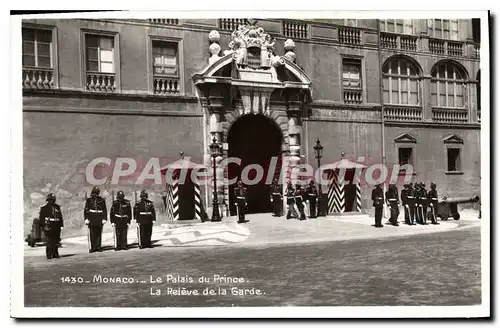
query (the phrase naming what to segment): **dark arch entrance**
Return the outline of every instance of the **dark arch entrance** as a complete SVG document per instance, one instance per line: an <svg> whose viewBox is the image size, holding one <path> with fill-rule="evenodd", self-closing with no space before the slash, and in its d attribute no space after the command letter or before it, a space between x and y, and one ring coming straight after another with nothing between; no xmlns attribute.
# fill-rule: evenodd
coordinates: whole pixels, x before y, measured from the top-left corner
<svg viewBox="0 0 500 328"><path fill-rule="evenodd" d="M243 169L250 164L259 164L264 170L263 178L259 183L252 185L247 185L247 213L256 213L271 212L272 208L270 197L270 185L266 184L269 173L274 177L278 177L281 170L281 147L283 138L281 130L276 123L269 118L261 114L249 114L240 117L233 123L229 131L227 139L228 143L228 157L241 158L241 165L233 164L229 164L228 169L228 179L236 178L240 180ZM236 215L236 209L234 205L234 184L229 185L229 195L231 215ZM269 170L272 157L277 157L276 170ZM252 170L248 175L251 180L256 177L256 170Z"/></svg>

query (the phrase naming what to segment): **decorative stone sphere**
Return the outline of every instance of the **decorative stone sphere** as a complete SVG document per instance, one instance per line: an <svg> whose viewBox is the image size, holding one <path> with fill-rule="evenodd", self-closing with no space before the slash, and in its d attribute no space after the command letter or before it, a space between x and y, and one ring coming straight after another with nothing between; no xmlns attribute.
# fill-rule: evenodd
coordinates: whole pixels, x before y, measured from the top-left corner
<svg viewBox="0 0 500 328"><path fill-rule="evenodd" d="M253 30L250 30L248 35L250 36L248 37L255 38L259 35L258 34L257 31L255 29L251 29Z"/></svg>
<svg viewBox="0 0 500 328"><path fill-rule="evenodd" d="M220 53L221 49L220 45L217 43L213 43L209 46L209 50L212 56L213 55L218 55Z"/></svg>
<svg viewBox="0 0 500 328"><path fill-rule="evenodd" d="M220 38L220 35L218 31L217 30L213 30L209 33L208 37L210 42L219 42Z"/></svg>
<svg viewBox="0 0 500 328"><path fill-rule="evenodd" d="M295 48L295 44L293 40L291 39L287 39L284 44L284 49L288 51L289 50L293 50Z"/></svg>
<svg viewBox="0 0 500 328"><path fill-rule="evenodd" d="M295 52L289 51L285 54L285 59L286 57L289 61L294 62L295 62L296 56Z"/></svg>

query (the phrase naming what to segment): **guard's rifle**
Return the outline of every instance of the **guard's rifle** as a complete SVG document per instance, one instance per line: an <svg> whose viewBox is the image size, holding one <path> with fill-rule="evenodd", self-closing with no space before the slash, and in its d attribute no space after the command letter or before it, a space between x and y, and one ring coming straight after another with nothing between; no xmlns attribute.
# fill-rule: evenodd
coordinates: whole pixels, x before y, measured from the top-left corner
<svg viewBox="0 0 500 328"><path fill-rule="evenodd" d="M87 235L88 247L89 252L91 248L90 233L90 219L89 222L87 225ZM87 191L85 191L85 199L87 203L88 196ZM86 216L85 218L84 216L84 220L87 220ZM85 212L84 214L86 214Z"/></svg>

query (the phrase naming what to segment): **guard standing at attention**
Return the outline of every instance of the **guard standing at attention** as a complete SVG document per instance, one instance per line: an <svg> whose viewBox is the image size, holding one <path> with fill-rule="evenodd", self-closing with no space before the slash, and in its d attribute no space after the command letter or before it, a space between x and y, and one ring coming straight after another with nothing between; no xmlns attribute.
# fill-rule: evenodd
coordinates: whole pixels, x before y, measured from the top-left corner
<svg viewBox="0 0 500 328"><path fill-rule="evenodd" d="M422 221L424 225L427 225L427 218L428 212L427 214L428 208L428 193L425 187L425 183L423 181L421 184L421 198L420 200L422 208L421 210L422 212Z"/></svg>
<svg viewBox="0 0 500 328"><path fill-rule="evenodd" d="M404 218L405 222L407 225L411 225L411 222L409 213L408 200L407 196L408 192L408 184L404 184L400 194L401 204L403 205L404 213Z"/></svg>
<svg viewBox="0 0 500 328"><path fill-rule="evenodd" d="M100 192L100 187L94 186L91 192L90 198L87 198L84 210L84 215L85 223L88 227L89 231L90 247L89 251L90 253L98 251L100 252L102 251L101 244L103 225L107 222L107 211L105 199L99 196Z"/></svg>
<svg viewBox="0 0 500 328"><path fill-rule="evenodd" d="M316 206L318 197L318 191L313 180L312 182L312 179L309 185L306 190L308 198L310 209L310 218L316 218L317 216Z"/></svg>
<svg viewBox="0 0 500 328"><path fill-rule="evenodd" d="M398 193L396 185L392 184L390 184L387 191L386 192L386 200L390 209L390 221L392 225L397 226L398 226L399 206Z"/></svg>
<svg viewBox="0 0 500 328"><path fill-rule="evenodd" d="M40 225L41 229L45 232L46 240L46 255L47 259L59 258L58 248L60 239L61 232L63 229L63 219L61 210L59 205L55 203L57 199L53 193L49 193L46 198L47 203L41 207L39 215Z"/></svg>
<svg viewBox="0 0 500 328"><path fill-rule="evenodd" d="M414 225L416 224L416 211L417 207L415 196L415 191L412 183L408 183L407 198L407 202L409 210L411 224Z"/></svg>
<svg viewBox="0 0 500 328"><path fill-rule="evenodd" d="M305 191L300 184L296 184L295 192L294 194L295 198L295 202L299 211L300 215L300 220L306 220L306 216L304 210L304 201Z"/></svg>
<svg viewBox="0 0 500 328"><path fill-rule="evenodd" d="M422 214L422 209L421 196L422 198L421 190L421 186L420 182L416 182L418 183L415 183L415 193L414 191L416 206L415 205L416 211L416 219L417 223L423 225Z"/></svg>
<svg viewBox="0 0 500 328"><path fill-rule="evenodd" d="M282 204L281 189L277 179L275 179L272 184L270 189L271 193L271 201L273 205L273 216L277 217L281 217L282 210L281 212Z"/></svg>
<svg viewBox="0 0 500 328"><path fill-rule="evenodd" d="M238 213L238 223L245 223L246 199L246 187L244 186L242 181L238 181L237 186L235 189L234 194L235 192L236 205Z"/></svg>
<svg viewBox="0 0 500 328"><path fill-rule="evenodd" d="M295 191L291 182L289 182L287 186L286 194L287 200L287 204L288 208L287 213L287 219L294 219L298 218L298 214L295 208L296 204L295 203Z"/></svg>
<svg viewBox="0 0 500 328"><path fill-rule="evenodd" d="M110 221L112 225L115 230L115 250L127 250L128 248L127 236L128 232L128 228L132 218L132 211L130 201L125 198L124 192L120 190L117 194L117 199L113 201L110 211Z"/></svg>
<svg viewBox="0 0 500 328"><path fill-rule="evenodd" d="M381 224L382 218L383 206L384 202L384 198L383 191L380 183L372 190L372 193L371 198L373 202L373 206L375 207L375 227L383 227L382 222Z"/></svg>
<svg viewBox="0 0 500 328"><path fill-rule="evenodd" d="M143 189L140 194L140 201L134 205L134 219L137 223L139 227L138 238L139 248L152 248L151 240L153 224L156 220L156 215L154 205L148 198L148 193Z"/></svg>
<svg viewBox="0 0 500 328"><path fill-rule="evenodd" d="M440 224L437 220L438 197L438 194L436 188L436 183L432 182L431 183L431 189L428 193L428 197L427 198L430 206L431 214L431 220L432 224Z"/></svg>

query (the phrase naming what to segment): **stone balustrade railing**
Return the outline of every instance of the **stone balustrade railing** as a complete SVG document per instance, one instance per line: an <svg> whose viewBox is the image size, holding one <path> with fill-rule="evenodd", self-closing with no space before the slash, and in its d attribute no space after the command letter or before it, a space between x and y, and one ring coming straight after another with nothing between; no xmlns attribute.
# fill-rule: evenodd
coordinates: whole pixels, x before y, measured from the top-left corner
<svg viewBox="0 0 500 328"><path fill-rule="evenodd" d="M417 36L409 35L401 35L400 38L400 43L401 47L399 47L403 50L412 51L417 51L418 46L417 45L418 41L418 37Z"/></svg>
<svg viewBox="0 0 500 328"><path fill-rule="evenodd" d="M449 41L447 43L447 54L451 56L463 57L463 45L462 43Z"/></svg>
<svg viewBox="0 0 500 328"><path fill-rule="evenodd" d="M361 104L362 102L362 90L344 89L343 93L344 99L344 103L347 104Z"/></svg>
<svg viewBox="0 0 500 328"><path fill-rule="evenodd" d="M400 106L386 105L384 109L384 119L394 121L400 121L413 122L422 120L422 108L417 106Z"/></svg>
<svg viewBox="0 0 500 328"><path fill-rule="evenodd" d="M340 27L338 31L339 41L341 43L345 44L360 45L361 43L361 30L356 28L344 27Z"/></svg>
<svg viewBox="0 0 500 328"><path fill-rule="evenodd" d="M151 22L155 24L168 25L178 25L179 23L179 19L165 18L163 19L147 19Z"/></svg>
<svg viewBox="0 0 500 328"><path fill-rule="evenodd" d="M381 45L382 48L393 49L397 49L398 47L398 36L395 34L388 33L382 32L380 36L381 37L380 41Z"/></svg>
<svg viewBox="0 0 500 328"><path fill-rule="evenodd" d="M159 76L155 75L153 79L153 88L154 94L163 95L171 95L180 94L180 79L177 77L171 77Z"/></svg>
<svg viewBox="0 0 500 328"><path fill-rule="evenodd" d="M446 53L446 43L444 40L430 39L429 40L429 49L431 53L443 55Z"/></svg>
<svg viewBox="0 0 500 328"><path fill-rule="evenodd" d="M468 122L468 111L465 109L454 109L436 108L432 108L432 117L433 121L447 123L464 123Z"/></svg>
<svg viewBox="0 0 500 328"><path fill-rule="evenodd" d="M233 31L237 30L239 25L247 25L248 23L248 19L240 18L223 18L219 19L219 29L229 31Z"/></svg>
<svg viewBox="0 0 500 328"><path fill-rule="evenodd" d="M288 37L294 39L306 39L309 37L308 28L308 24L307 22L291 20L284 20L282 23L282 34L286 37Z"/></svg>
<svg viewBox="0 0 500 328"><path fill-rule="evenodd" d="M23 88L30 89L39 89L41 90L46 89L50 89L54 88L54 80L53 69L39 68L30 68L24 67L22 71L22 80Z"/></svg>
<svg viewBox="0 0 500 328"><path fill-rule="evenodd" d="M90 91L103 92L116 92L116 82L115 73L87 72L86 77L86 89Z"/></svg>

